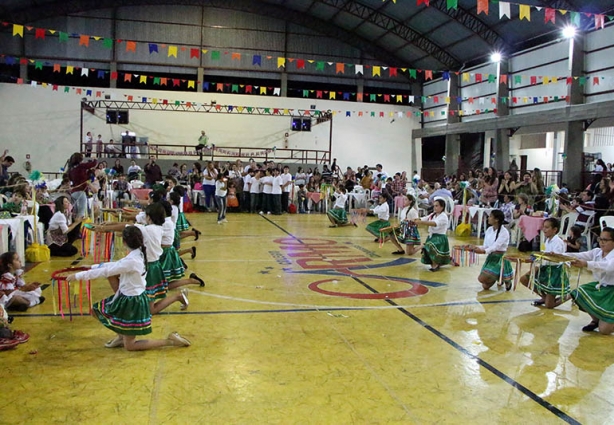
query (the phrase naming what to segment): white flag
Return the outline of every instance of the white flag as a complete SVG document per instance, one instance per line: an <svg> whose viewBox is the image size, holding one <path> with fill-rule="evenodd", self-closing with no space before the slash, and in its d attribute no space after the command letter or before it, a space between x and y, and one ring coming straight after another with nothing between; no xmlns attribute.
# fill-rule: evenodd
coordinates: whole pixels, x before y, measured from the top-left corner
<svg viewBox="0 0 614 425"><path fill-rule="evenodd" d="M363 65L355 65L355 74L364 74L363 69Z"/></svg>
<svg viewBox="0 0 614 425"><path fill-rule="evenodd" d="M510 6L511 5L507 2L499 2L499 19L501 19L506 16L509 18L511 17Z"/></svg>

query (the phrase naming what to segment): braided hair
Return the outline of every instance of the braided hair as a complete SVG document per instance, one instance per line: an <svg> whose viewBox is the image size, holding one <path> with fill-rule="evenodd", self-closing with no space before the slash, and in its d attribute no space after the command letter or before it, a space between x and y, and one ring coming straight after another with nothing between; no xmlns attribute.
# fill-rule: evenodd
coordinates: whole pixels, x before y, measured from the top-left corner
<svg viewBox="0 0 614 425"><path fill-rule="evenodd" d="M145 271L142 276L146 275L147 271L147 264L148 266L146 248L144 244L144 239L143 235L141 231L138 227L134 226L126 226L123 231L122 235L124 242L131 250L140 249L143 255L144 261L144 269Z"/></svg>
<svg viewBox="0 0 614 425"><path fill-rule="evenodd" d="M505 221L504 217L504 213L500 210L492 210L490 214L498 223L499 226L497 230L495 241L497 240L504 222Z"/></svg>

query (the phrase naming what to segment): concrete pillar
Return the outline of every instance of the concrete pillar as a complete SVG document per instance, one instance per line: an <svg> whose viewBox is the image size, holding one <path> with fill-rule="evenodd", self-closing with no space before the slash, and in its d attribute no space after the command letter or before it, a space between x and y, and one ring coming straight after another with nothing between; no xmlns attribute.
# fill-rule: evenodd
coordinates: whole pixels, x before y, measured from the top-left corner
<svg viewBox="0 0 614 425"><path fill-rule="evenodd" d="M281 73L281 82L280 80L281 86L281 96L283 97L287 97L288 83L288 75L285 71Z"/></svg>
<svg viewBox="0 0 614 425"><path fill-rule="evenodd" d="M460 75L458 76L451 72L450 80L448 82L448 88L447 95L450 99L448 115L448 119L447 120L448 124L456 123L460 122L460 116L457 114L459 105L458 99L460 95L459 83ZM454 114L450 113L450 111L454 111Z"/></svg>
<svg viewBox="0 0 614 425"><path fill-rule="evenodd" d="M25 85L26 84L28 83L28 65L26 64L20 64L20 69L19 78L23 79Z"/></svg>
<svg viewBox="0 0 614 425"><path fill-rule="evenodd" d="M114 61L110 63L110 73L117 73L117 62ZM110 79L110 88L117 88L117 79Z"/></svg>
<svg viewBox="0 0 614 425"><path fill-rule="evenodd" d="M494 167L498 170L505 171L509 169L510 162L510 158L509 135L507 129L498 129L496 132L495 142L495 146L494 151L496 156L495 161Z"/></svg>
<svg viewBox="0 0 614 425"><path fill-rule="evenodd" d="M496 93L497 103L497 111L496 115L497 117L509 115L509 102L507 99L504 101L501 99L509 97L509 88L508 84L501 84L501 75L509 75L509 63L506 59L502 59L497 65L497 81L498 81Z"/></svg>
<svg viewBox="0 0 614 425"><path fill-rule="evenodd" d="M577 76L584 75L584 64L585 60L584 47L584 35L578 32L575 37L569 39L570 46L569 47L569 68L570 76ZM577 80L574 80L573 83L567 86L568 104L571 105L584 104L584 87L579 84Z"/></svg>
<svg viewBox="0 0 614 425"><path fill-rule="evenodd" d="M412 147L411 154L412 152L411 161L411 176L413 176L413 171L417 171L422 176L422 138L417 138L412 141ZM411 178L409 174L410 170L408 170L408 178Z"/></svg>
<svg viewBox="0 0 614 425"><path fill-rule="evenodd" d="M584 133L583 122L579 121L576 121L567 123L565 133L565 142L563 166L563 182L567 183L571 192L577 189L582 189L582 172L583 170L582 157L584 146Z"/></svg>
<svg viewBox="0 0 614 425"><path fill-rule="evenodd" d="M445 165L445 174L449 175L452 174L457 174L459 166L460 154L460 149L461 145L460 140L460 134L446 134L445 151L446 158Z"/></svg>
<svg viewBox="0 0 614 425"><path fill-rule="evenodd" d="M204 73L204 68L202 67L198 67L197 70L197 86L196 91L200 93L204 92L203 91Z"/></svg>

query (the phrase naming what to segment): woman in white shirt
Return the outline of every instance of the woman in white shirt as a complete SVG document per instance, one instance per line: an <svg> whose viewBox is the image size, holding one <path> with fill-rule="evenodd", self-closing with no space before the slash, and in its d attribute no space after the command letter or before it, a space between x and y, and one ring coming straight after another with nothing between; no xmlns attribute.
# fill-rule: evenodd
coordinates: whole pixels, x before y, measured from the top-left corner
<svg viewBox="0 0 614 425"><path fill-rule="evenodd" d="M379 219L367 225L366 230L373 235L376 236L375 242L383 241L385 236L381 234L380 229L391 227L389 220L390 215L389 211L389 207L385 196L380 195L378 199L378 204L375 208L371 210L375 216L376 214Z"/></svg>
<svg viewBox="0 0 614 425"><path fill-rule="evenodd" d="M346 214L345 205L347 201L348 197L347 192L344 186L340 185L335 191L335 193L333 194L335 201L333 206L327 213L328 218L332 224L329 227L335 228L333 227L343 226L351 224L348 219ZM353 222L354 226L357 225Z"/></svg>
<svg viewBox="0 0 614 425"><path fill-rule="evenodd" d="M488 217L488 223L490 226L485 233L483 245L479 246L470 245L469 248L475 252L481 254L488 254L477 280L481 283L484 290L488 290L501 278L500 285L504 284L507 291L512 288L513 270L509 260L502 259L508 248L510 237L509 231L504 226L504 213L500 210L493 210ZM503 272L501 273L502 263L503 261Z"/></svg>
<svg viewBox="0 0 614 425"><path fill-rule="evenodd" d="M433 203L434 209L434 213L415 222L416 225L423 226L427 226L429 234L422 250L422 256L421 260L423 264L430 264L431 268L429 270L434 272L440 270L441 265L445 265L451 263L449 244L448 239L446 234L449 223L447 215L445 213L445 201L440 198L436 198Z"/></svg>
<svg viewBox="0 0 614 425"><path fill-rule="evenodd" d="M107 278L115 294L93 305L92 309L95 317L106 327L115 332L117 336L105 344L106 348L124 347L129 351L140 351L165 346L189 346L190 342L175 332L171 333L165 340L136 340L136 335L145 335L151 333L151 314L146 289L147 259L143 235L141 231L135 226L128 226L123 229L122 235L124 246L130 250L127 256L118 261L96 265L90 270L72 274L67 277L67 281L84 280L90 280L100 278Z"/></svg>
<svg viewBox="0 0 614 425"><path fill-rule="evenodd" d="M572 262L572 266L586 268L592 272L595 281L582 285L576 290L571 291L570 295L582 311L588 313L592 319L590 324L581 329L586 332L591 332L598 329L601 334L608 335L614 332L614 228L607 227L601 230L599 240L599 247L589 251L580 253L571 253L565 254L578 259Z"/></svg>
<svg viewBox="0 0 614 425"><path fill-rule="evenodd" d="M570 290L569 277L564 264L547 261L543 261L536 274L533 282L530 280L530 272L521 277L520 282L525 286L537 293L542 298L531 303L535 306L543 305L547 308L551 309L556 307L566 300ZM562 254L566 253L566 244L557 234L561 225L557 218L549 218L543 221L543 231L545 238L545 253L551 253Z"/></svg>
<svg viewBox="0 0 614 425"><path fill-rule="evenodd" d="M215 200L215 182L219 173L215 168L213 163L209 161L206 168L203 172L203 178L202 185L204 193L205 203L205 207L208 211L212 211L216 209Z"/></svg>
<svg viewBox="0 0 614 425"><path fill-rule="evenodd" d="M68 211L71 204L67 197L61 196L55 200L55 212L50 221L46 236L46 242L49 247L51 256L68 257L76 255L79 250L72 244L78 237L79 233L79 229L82 219L78 219L71 224L71 219Z"/></svg>
<svg viewBox="0 0 614 425"><path fill-rule="evenodd" d="M217 223L220 224L227 223L226 217L227 197L227 183L228 179L221 173L219 173L216 180L215 185L215 199L218 206L218 218Z"/></svg>

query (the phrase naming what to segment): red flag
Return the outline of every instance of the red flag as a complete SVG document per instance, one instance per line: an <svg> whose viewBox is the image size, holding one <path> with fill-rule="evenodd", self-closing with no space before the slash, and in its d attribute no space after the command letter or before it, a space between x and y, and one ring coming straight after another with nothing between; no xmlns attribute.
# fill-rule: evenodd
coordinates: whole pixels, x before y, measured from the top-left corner
<svg viewBox="0 0 614 425"><path fill-rule="evenodd" d="M600 85L600 77L593 77L593 85Z"/></svg>
<svg viewBox="0 0 614 425"><path fill-rule="evenodd" d="M191 50L190 48L190 59L195 58L199 59L200 53L199 49L192 48Z"/></svg>
<svg viewBox="0 0 614 425"><path fill-rule="evenodd" d="M58 85L53 85L53 91L58 91Z"/></svg>
<svg viewBox="0 0 614 425"><path fill-rule="evenodd" d="M482 75L481 73L477 73L476 72L475 77L476 82L482 82Z"/></svg>
<svg viewBox="0 0 614 425"><path fill-rule="evenodd" d="M317 92L316 90L316 98L322 98L323 94L322 95L322 91L318 90Z"/></svg>
<svg viewBox="0 0 614 425"><path fill-rule="evenodd" d="M489 6L488 1L490 0L478 0L477 3L477 14L484 13L487 15L488 15L489 11Z"/></svg>
<svg viewBox="0 0 614 425"><path fill-rule="evenodd" d="M296 65L297 69L305 69L305 60L303 59L298 59Z"/></svg>
<svg viewBox="0 0 614 425"><path fill-rule="evenodd" d="M433 79L432 70L427 70L423 71L425 72L425 80L431 80Z"/></svg>
<svg viewBox="0 0 614 425"><path fill-rule="evenodd" d="M384 97L384 102L390 102L390 96L389 94L385 94Z"/></svg>
<svg viewBox="0 0 614 425"><path fill-rule="evenodd" d="M390 67L389 70L389 75L390 77L395 76L397 76L397 68L395 67Z"/></svg>
<svg viewBox="0 0 614 425"><path fill-rule="evenodd" d="M418 6L422 4L425 4L427 7L430 6L430 0L417 0L417 4Z"/></svg>
<svg viewBox="0 0 614 425"><path fill-rule="evenodd" d="M110 76L111 80L117 80L118 78L118 72L111 72Z"/></svg>
<svg viewBox="0 0 614 425"><path fill-rule="evenodd" d="M248 93L252 93L252 87L253 89L252 85L247 85L245 89L245 92Z"/></svg>
<svg viewBox="0 0 614 425"><path fill-rule="evenodd" d="M531 75L530 80L531 85L533 85L537 84L537 78L536 76L532 76Z"/></svg>
<svg viewBox="0 0 614 425"><path fill-rule="evenodd" d="M180 86L180 82L179 79L172 79L173 87Z"/></svg>
<svg viewBox="0 0 614 425"><path fill-rule="evenodd" d="M544 23L552 22L554 24L556 20L556 10L551 8L546 8L545 11Z"/></svg>
<svg viewBox="0 0 614 425"><path fill-rule="evenodd" d="M35 39L45 39L45 29L37 28L35 32Z"/></svg>

